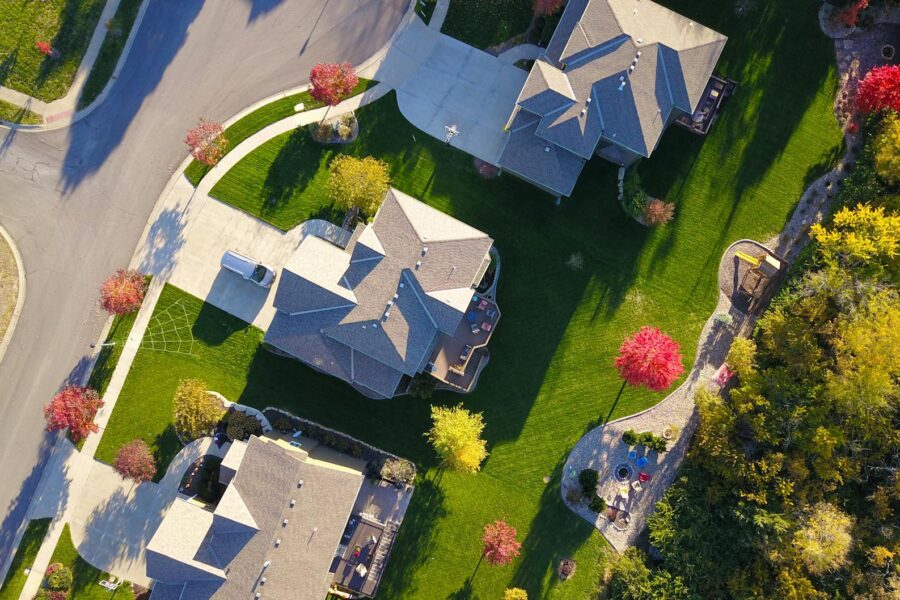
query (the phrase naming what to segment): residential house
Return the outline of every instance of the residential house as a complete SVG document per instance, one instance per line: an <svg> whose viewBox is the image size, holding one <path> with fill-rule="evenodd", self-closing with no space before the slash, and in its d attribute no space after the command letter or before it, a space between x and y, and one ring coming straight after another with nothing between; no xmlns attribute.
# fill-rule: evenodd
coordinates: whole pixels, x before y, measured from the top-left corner
<svg viewBox="0 0 900 600"><path fill-rule="evenodd" d="M484 233L397 190L390 189L371 223L358 225L345 249L313 235L305 238L282 271L274 302L276 314L264 338L268 344L327 374L341 378L371 398L390 398L403 391L412 376L424 371L460 391L470 390L487 355L486 346L500 315L496 304L475 291L490 263L493 240Z"/></svg>
<svg viewBox="0 0 900 600"><path fill-rule="evenodd" d="M226 487L217 505L211 506L181 496L172 504L146 549L147 574L153 581L152 600L224 600L253 598L279 600L322 600L330 590L348 597L374 597L383 575L396 532L408 506L411 492L385 483L365 480L362 473L341 465L310 458L307 452L286 442L252 437L246 442L233 442L220 466L219 484Z"/></svg>
<svg viewBox="0 0 900 600"><path fill-rule="evenodd" d="M620 165L629 165L641 157L650 157L667 126L684 114L691 115L709 92L707 87L727 37L649 0L569 0L545 52L535 61L507 124L508 138L500 159L500 167L557 196L570 196L586 161L596 155Z"/></svg>

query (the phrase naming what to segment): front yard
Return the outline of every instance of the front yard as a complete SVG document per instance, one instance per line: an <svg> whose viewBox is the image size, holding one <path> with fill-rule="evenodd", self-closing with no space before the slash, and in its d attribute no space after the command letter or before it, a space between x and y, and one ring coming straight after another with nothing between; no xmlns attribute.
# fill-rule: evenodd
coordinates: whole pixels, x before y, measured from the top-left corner
<svg viewBox="0 0 900 600"><path fill-rule="evenodd" d="M505 316L490 345L492 358L473 395L437 394L434 401L483 411L491 454L478 476L447 473L434 485L435 460L422 435L429 425L428 404L407 398L378 402L364 399L343 383L261 349L262 332L170 286L164 290L156 310L159 328L172 317L182 321L178 335L191 334L187 353L183 342L162 351L143 347L138 353L96 456L110 462L119 446L137 436L148 441L164 466L178 449L171 423L171 399L179 379L197 376L231 400L257 407L279 406L417 461L425 472L393 552L381 593L386 598L498 597L511 583L527 589L532 597L587 598L596 590L607 546L593 528L565 509L559 493L560 469L574 443L601 418L625 416L658 402L664 395L628 389L613 408L620 381L611 363L622 337L644 324L658 325L681 343L686 365L692 361L701 326L716 304L718 258L731 241L744 237L766 239L782 227L806 184L838 152L841 136L831 112L835 86L831 43L818 33L811 3L759 3L749 17L735 17L731 4L676 2L672 7L731 36L720 69L742 83L708 139L670 129L653 158L640 166L648 192L676 203L675 221L665 228L649 231L625 216L615 197L615 166L596 160L587 165L573 197L556 207L548 196L509 175L485 181L476 173L470 157L414 129L401 117L392 94L358 111L361 137L342 151L381 158L389 164L394 186L492 235L504 261L497 297ZM274 139L244 159L213 190L213 194L284 229L331 208L321 188L331 153L297 134ZM478 561L481 526L500 517L517 527L523 555L508 568L481 567L470 588L464 584ZM555 573L559 560L573 556L579 564L573 580L559 583ZM274 185L280 202L266 204Z"/></svg>
<svg viewBox="0 0 900 600"><path fill-rule="evenodd" d="M68 597L75 600L134 600L134 595L128 582L123 582L113 593L98 584L103 580L111 580L110 575L94 567L81 558L72 541L69 525L67 523L50 560L50 564L59 563L72 570L73 578L72 586Z"/></svg>
<svg viewBox="0 0 900 600"><path fill-rule="evenodd" d="M105 0L4 0L0 5L0 84L48 102L65 96L73 80L105 4ZM59 53L57 58L46 56L37 50L36 44L41 41L50 43Z"/></svg>

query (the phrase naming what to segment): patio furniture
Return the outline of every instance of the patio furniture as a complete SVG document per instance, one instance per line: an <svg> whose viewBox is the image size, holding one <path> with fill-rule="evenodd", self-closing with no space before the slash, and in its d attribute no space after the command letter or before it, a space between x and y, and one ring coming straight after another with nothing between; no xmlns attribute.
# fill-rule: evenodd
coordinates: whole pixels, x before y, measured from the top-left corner
<svg viewBox="0 0 900 600"><path fill-rule="evenodd" d="M628 452L628 459L632 461L636 461L637 459L637 452L634 450L632 450Z"/></svg>
<svg viewBox="0 0 900 600"><path fill-rule="evenodd" d="M478 295L473 295L472 302L478 302L480 299Z"/></svg>
<svg viewBox="0 0 900 600"><path fill-rule="evenodd" d="M476 322L477 318L475 311L470 311L466 313L466 318L468 322L473 324Z"/></svg>
<svg viewBox="0 0 900 600"><path fill-rule="evenodd" d="M489 321L486 321L481 324L481 329L490 332L493 326Z"/></svg>
<svg viewBox="0 0 900 600"><path fill-rule="evenodd" d="M642 468L647 465L649 461L646 457L642 456L635 461L637 466L640 468Z"/></svg>
<svg viewBox="0 0 900 600"><path fill-rule="evenodd" d="M642 491L643 488L640 481L636 480L631 482L631 486L633 490L637 492Z"/></svg>
<svg viewBox="0 0 900 600"><path fill-rule="evenodd" d="M478 305L478 307L477 305L478 310L484 311L487 308L488 304L487 300L482 299Z"/></svg>
<svg viewBox="0 0 900 600"><path fill-rule="evenodd" d="M476 334L480 333L481 329L475 323L471 323L470 326L471 333Z"/></svg>
<svg viewBox="0 0 900 600"><path fill-rule="evenodd" d="M641 471L639 474L638 478L639 482L644 483L645 483L651 480L652 476L651 474Z"/></svg>
<svg viewBox="0 0 900 600"><path fill-rule="evenodd" d="M623 500L627 500L629 498L629 494L630 488L628 485L624 485L619 488L617 496L623 499Z"/></svg>
<svg viewBox="0 0 900 600"><path fill-rule="evenodd" d="M497 314L497 311L493 309L488 309L486 312L486 316L491 319Z"/></svg>

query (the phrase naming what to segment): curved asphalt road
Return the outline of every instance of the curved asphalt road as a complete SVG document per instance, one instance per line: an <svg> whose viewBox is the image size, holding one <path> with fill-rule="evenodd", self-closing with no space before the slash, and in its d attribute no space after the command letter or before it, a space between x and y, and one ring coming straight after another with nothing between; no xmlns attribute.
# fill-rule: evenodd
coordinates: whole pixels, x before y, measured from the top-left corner
<svg viewBox="0 0 900 600"><path fill-rule="evenodd" d="M41 134L0 130L0 219L22 252L28 291L20 321L0 368L0 566L4 565L51 446L49 437L43 434L42 407L63 384L80 376L105 319L97 304L97 290L102 279L117 268L127 265L158 196L186 152L182 137L200 115L222 121L259 99L305 82L311 65L324 61L362 62L386 44L400 22L409 0L203 0L151 0L124 68L106 101L87 117L66 129Z"/></svg>

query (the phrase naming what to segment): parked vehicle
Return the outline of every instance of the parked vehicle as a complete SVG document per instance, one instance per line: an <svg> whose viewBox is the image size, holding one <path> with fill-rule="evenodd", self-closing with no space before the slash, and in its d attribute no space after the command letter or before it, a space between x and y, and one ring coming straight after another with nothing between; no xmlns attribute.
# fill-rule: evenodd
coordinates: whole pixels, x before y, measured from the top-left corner
<svg viewBox="0 0 900 600"><path fill-rule="evenodd" d="M261 287L267 288L271 286L275 279L275 274L273 270L253 259L231 250L227 250L223 255L221 261L222 268L232 272L247 280L252 282Z"/></svg>

